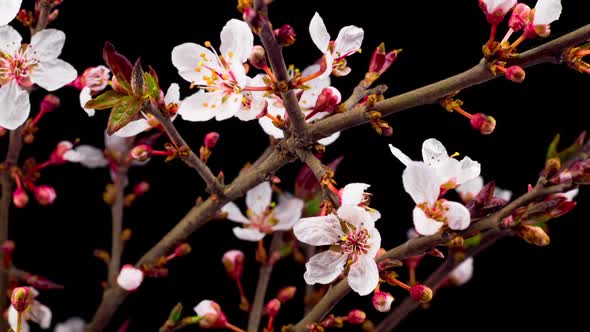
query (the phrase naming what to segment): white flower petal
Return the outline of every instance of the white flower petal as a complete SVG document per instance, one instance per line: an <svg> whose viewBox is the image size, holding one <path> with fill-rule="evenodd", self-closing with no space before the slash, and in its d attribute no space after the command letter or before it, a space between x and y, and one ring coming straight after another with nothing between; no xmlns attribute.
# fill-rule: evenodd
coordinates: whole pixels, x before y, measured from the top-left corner
<svg viewBox="0 0 590 332"><path fill-rule="evenodd" d="M217 303L213 302L215 301L207 300L203 300L196 306L195 306L193 310L197 313L197 315L202 317L207 315L208 314L218 315L217 314L217 310L212 306Z"/></svg>
<svg viewBox="0 0 590 332"><path fill-rule="evenodd" d="M30 77L31 81L48 91L54 91L75 80L77 76L77 72L73 66L62 60L56 59L40 62L31 72Z"/></svg>
<svg viewBox="0 0 590 332"><path fill-rule="evenodd" d="M180 76L187 81L198 85L206 83L203 77L211 75L211 71L205 67L211 68L216 70L220 68L217 62L215 54L209 49L194 43L185 43L175 47L172 52L172 63L177 69ZM202 66L198 65L202 62Z"/></svg>
<svg viewBox="0 0 590 332"><path fill-rule="evenodd" d="M392 145L393 144L389 144L389 146L390 150L395 157L406 166L413 162L412 161L409 157L400 150Z"/></svg>
<svg viewBox="0 0 590 332"><path fill-rule="evenodd" d="M472 277L474 268L473 263L473 258L469 257L459 264L449 275L450 280L455 284L459 286L464 284L468 282Z"/></svg>
<svg viewBox="0 0 590 332"><path fill-rule="evenodd" d="M290 230L297 221L299 221L302 215L304 204L303 200L299 199L292 195L288 194L283 194L279 196L278 204L273 211L273 217L277 219L278 223L273 227L272 226L273 231L283 231Z"/></svg>
<svg viewBox="0 0 590 332"><path fill-rule="evenodd" d="M499 198L500 198L506 201L510 201L512 196L512 191L496 187L493 196Z"/></svg>
<svg viewBox="0 0 590 332"><path fill-rule="evenodd" d="M277 139L281 139L284 138L284 134L282 130L278 128L273 124L272 120L266 117L263 117L259 119L259 123L265 133Z"/></svg>
<svg viewBox="0 0 590 332"><path fill-rule="evenodd" d="M64 155L64 159L72 162L76 162L81 164L89 168L93 168L104 167L108 166L109 162L104 156L103 150L97 148L89 145L80 145L71 150L67 151Z"/></svg>
<svg viewBox="0 0 590 332"><path fill-rule="evenodd" d="M459 166L459 171L457 175L457 180L458 184L461 184L467 182L476 178L480 175L481 171L481 166L479 162L475 161L468 157L465 157L460 161Z"/></svg>
<svg viewBox="0 0 590 332"><path fill-rule="evenodd" d="M29 56L42 62L55 60L61 53L65 42L66 36L64 32L54 29L44 29L34 34L31 39L31 42L28 47L28 52ZM70 81L66 83L72 82Z"/></svg>
<svg viewBox="0 0 590 332"><path fill-rule="evenodd" d="M115 136L127 138L128 137L133 137L151 128L148 120L144 118L139 119L130 122L125 126L113 134Z"/></svg>
<svg viewBox="0 0 590 332"><path fill-rule="evenodd" d="M423 160L426 164L430 166L438 164L447 161L449 158L447 151L443 144L439 141L433 138L429 138L423 142L422 151Z"/></svg>
<svg viewBox="0 0 590 332"><path fill-rule="evenodd" d="M239 61L240 64L246 62L252 51L254 38L251 29L246 22L235 19L231 19L226 24L222 30L220 36L221 41L220 50L225 59L230 62Z"/></svg>
<svg viewBox="0 0 590 332"><path fill-rule="evenodd" d="M69 319L62 323L57 324L54 330L54 332L84 332L85 326L86 324L84 320L78 317L72 317L74 318L69 318Z"/></svg>
<svg viewBox="0 0 590 332"><path fill-rule="evenodd" d="M86 103L91 100L92 100L91 90L89 87L85 87L81 90L79 98L81 106L84 111L85 111L87 115L91 117L95 115L95 110L90 108L85 108Z"/></svg>
<svg viewBox="0 0 590 332"><path fill-rule="evenodd" d="M568 201L573 201L576 196L578 195L579 191L579 189L574 189L569 191L564 193L564 194ZM509 200L510 198L506 199ZM498 195L497 197L499 197ZM501 196L500 198L502 198ZM510 193L511 195L511 192Z"/></svg>
<svg viewBox="0 0 590 332"><path fill-rule="evenodd" d="M251 223L251 221L243 215L239 208L235 203L231 202L229 202L224 206L222 207L221 212L223 212L227 213L227 219L236 222L247 224Z"/></svg>
<svg viewBox="0 0 590 332"><path fill-rule="evenodd" d="M353 205L355 206L360 204L363 200L365 191L371 186L369 184L359 183L352 183L347 185L342 189L341 194L341 205Z"/></svg>
<svg viewBox="0 0 590 332"><path fill-rule="evenodd" d="M220 104L222 95L219 93L209 93L202 90L183 100L177 112L184 120L191 121L207 121L211 119L215 116L215 109L210 106Z"/></svg>
<svg viewBox="0 0 590 332"><path fill-rule="evenodd" d="M433 166L435 169L438 175L442 178L444 182L453 181L457 184L460 185L477 177L478 177L481 171L481 165L477 162L472 160L468 157L466 157L460 161L454 158L450 158L442 162L438 163Z"/></svg>
<svg viewBox="0 0 590 332"><path fill-rule="evenodd" d="M50 309L46 306L36 301L30 306L30 310L28 313L30 320L40 325L41 329L47 329L50 327L52 318L52 313Z"/></svg>
<svg viewBox="0 0 590 332"><path fill-rule="evenodd" d="M309 28L309 32L313 42L323 54L327 52L330 40L330 36L325 25L323 20L317 12L316 12L313 17L310 23Z"/></svg>
<svg viewBox="0 0 590 332"><path fill-rule="evenodd" d="M318 89L321 91L322 89L331 85L331 80L329 76L327 77L317 77L306 83L311 89ZM306 77L316 73L321 69L319 64L314 64L305 68L302 73L302 77ZM315 101L312 103L315 104Z"/></svg>
<svg viewBox="0 0 590 332"><path fill-rule="evenodd" d="M299 241L307 244L316 246L331 245L337 242L344 234L342 230L338 218L333 214L331 214L326 216L303 218L293 226L293 230L296 237Z"/></svg>
<svg viewBox="0 0 590 332"><path fill-rule="evenodd" d="M436 234L444 224L426 216L423 210L416 206L413 211L413 219L414 225L416 232L422 235L426 236Z"/></svg>
<svg viewBox="0 0 590 332"><path fill-rule="evenodd" d="M508 12L509 10L513 8L517 1L518 0L483 0L486 6L486 8L489 14L492 14L499 10L504 14Z"/></svg>
<svg viewBox="0 0 590 332"><path fill-rule="evenodd" d="M178 84L176 83L172 83L169 87L165 95L164 101L166 105L172 104L174 103L178 104L180 101L180 88Z"/></svg>
<svg viewBox="0 0 590 332"><path fill-rule="evenodd" d="M463 230L470 226L471 218L469 211L465 206L459 203L447 201L443 205L449 209L446 214L448 226L454 230Z"/></svg>
<svg viewBox="0 0 590 332"><path fill-rule="evenodd" d="M562 7L561 0L538 0L535 7L535 13L533 21L533 25L548 25L555 21L559 19L562 11Z"/></svg>
<svg viewBox="0 0 590 332"><path fill-rule="evenodd" d="M143 271L131 265L126 265L122 267L122 268L117 278L117 284L122 288L128 291L133 291L137 289L142 283L144 278L144 274Z"/></svg>
<svg viewBox="0 0 590 332"><path fill-rule="evenodd" d="M19 87L16 81L12 80L7 84L1 87L0 88L0 127L2 127L10 130L14 130L25 122L29 115L31 106L28 93Z"/></svg>
<svg viewBox="0 0 590 332"><path fill-rule="evenodd" d="M484 185L484 181L482 177L478 176L471 180L463 183L455 190L462 196L468 195L475 196L480 192Z"/></svg>
<svg viewBox="0 0 590 332"><path fill-rule="evenodd" d="M238 227L234 227L233 230L234 235L238 238L242 240L248 241L257 242L263 239L266 234L254 229Z"/></svg>
<svg viewBox="0 0 590 332"><path fill-rule="evenodd" d="M314 255L306 264L306 271L304 274L305 281L309 286L317 283L324 284L328 284L337 278L343 271L348 255L347 255L330 250Z"/></svg>
<svg viewBox="0 0 590 332"><path fill-rule="evenodd" d="M11 305L8 310L8 320L9 324L13 331L17 331L18 315L18 313L15 308ZM21 323L21 331L24 332L29 332L30 328L29 329L29 325L23 316Z"/></svg>
<svg viewBox="0 0 590 332"><path fill-rule="evenodd" d="M369 249L366 255L369 257L374 258L381 247L381 237L379 232L377 228L372 228L369 232L370 237L368 241L367 242L369 246Z"/></svg>
<svg viewBox="0 0 590 332"><path fill-rule="evenodd" d="M363 296L370 294L377 286L379 281L379 273L377 265L373 257L366 255L361 255L356 262L351 265L347 278L349 284L352 289L360 295Z"/></svg>
<svg viewBox="0 0 590 332"><path fill-rule="evenodd" d="M358 51L361 47L362 42L364 37L364 30L361 28L352 25L344 27L340 30L338 35L334 43L334 51L338 57L347 55Z"/></svg>
<svg viewBox="0 0 590 332"><path fill-rule="evenodd" d="M236 115L241 108L242 104L242 95L238 93L232 93L227 95L222 96L221 100L221 104L217 108L215 111L215 116L217 121L222 121L230 118Z"/></svg>
<svg viewBox="0 0 590 332"><path fill-rule="evenodd" d="M432 168L423 163L415 162L411 162L404 171L402 177L404 188L407 192L418 205L425 202L431 205L437 200L440 193L440 185L444 183Z"/></svg>
<svg viewBox="0 0 590 332"><path fill-rule="evenodd" d="M340 136L341 132L337 132L325 138L318 140L318 143L325 146L329 145L336 141Z"/></svg>
<svg viewBox="0 0 590 332"><path fill-rule="evenodd" d="M20 49L22 41L21 35L11 26L0 23L0 52L10 55L14 54ZM5 14L9 14L2 9L2 6L7 6L6 0L0 0L0 22Z"/></svg>
<svg viewBox="0 0 590 332"><path fill-rule="evenodd" d="M350 223L356 227L356 228L363 227L370 229L374 228L374 221L370 214L363 208L356 206L347 205L343 205L337 210L337 214L339 218Z"/></svg>
<svg viewBox="0 0 590 332"><path fill-rule="evenodd" d="M272 188L270 182L266 181L256 186L249 190L246 194L246 204L249 209L259 216L269 207L271 203L272 193Z"/></svg>
<svg viewBox="0 0 590 332"><path fill-rule="evenodd" d="M132 144L133 139L125 137L118 136L112 135L108 135L105 130L104 138L105 144L105 148L112 152L123 153L127 153Z"/></svg>

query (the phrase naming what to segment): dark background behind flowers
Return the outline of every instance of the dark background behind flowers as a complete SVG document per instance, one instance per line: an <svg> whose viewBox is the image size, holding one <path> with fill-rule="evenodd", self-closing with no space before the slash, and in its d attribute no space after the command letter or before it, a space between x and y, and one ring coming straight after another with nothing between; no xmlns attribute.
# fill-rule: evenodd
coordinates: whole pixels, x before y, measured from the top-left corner
<svg viewBox="0 0 590 332"><path fill-rule="evenodd" d="M467 120L436 105L420 107L388 118L395 131L393 137L378 137L368 125L346 131L338 141L327 149L326 160L345 156L335 178L340 185L361 181L372 184L373 204L384 216L378 224L385 249L401 243L411 223L412 199L403 191L401 180L402 165L390 154L387 143L393 143L413 158L419 158L422 140L435 136L446 145L450 153L457 151L482 163L482 174L486 180L496 179L499 186L520 195L538 176L548 144L558 132L567 144L586 128L587 96L590 78L562 66L543 65L528 69L525 83L518 85L501 79L461 92L467 111L491 114L499 123L493 135L484 137L470 128ZM412 315L400 328L404 330L424 330L437 327L457 331L505 329L547 330L551 324L566 329L586 325L585 300L590 294L586 286L588 194L582 190L577 208L570 214L551 223L551 246L544 248L533 247L516 238L504 240L476 258L474 279L463 287L440 290L428 310ZM357 1L279 1L271 7L271 19L276 27L289 22L298 33L297 43L284 51L288 61L303 69L320 55L308 36L308 24L315 10L322 15L334 40L341 27L352 24L365 28L364 52L350 57L351 75L332 81L345 97L363 76L373 49L383 40L388 48L404 48L399 60L379 82L389 85L388 97L427 84L467 69L481 59L481 46L488 36L489 28L475 1ZM75 164L46 170L40 181L56 187L58 198L52 207L42 208L32 201L26 209L13 209L9 236L16 241L15 265L66 285L65 291L44 291L38 299L52 307L55 323L77 315L89 321L101 297L101 282L106 276L106 267L91 255L96 248L110 249L110 209L102 201L103 188L110 180L107 169L89 170ZM87 67L102 64L101 51L104 41L111 40L120 52L133 59L139 56L158 71L163 88L176 81L181 84L184 97L191 93L170 62L171 48L185 42L219 44L219 32L227 20L239 16L234 1L66 1L60 7L60 17L53 27L66 31L67 39L62 58L73 64L80 73ZM168 278L147 280L118 312L111 330L130 318L130 331L155 331L165 320L171 307L180 300L186 307L185 314L203 298L218 301L234 324L245 327L248 316L237 309L239 298L220 261L225 250L239 248L248 255L244 284L251 298L259 269L254 259L255 244L237 240L232 233L233 222L215 220L188 238L194 253L171 263ZM123 262L132 264L186 214L204 188L197 174L180 162L165 163L157 157L146 166L131 169L131 184L147 179L152 190L125 211L125 227L133 228L133 236L124 253ZM267 145L267 138L256 122L231 121L199 123L175 122L195 150L207 132L217 130L222 136L209 163L214 172L221 170L232 180L246 162L254 161ZM79 139L81 143L101 146L108 112L99 112L91 119L79 108L77 91L68 87L58 93L64 106L42 120L34 144L25 148L23 155L45 160L58 141ZM278 323L296 322L302 316L303 268L287 258L277 264L268 295L286 285L298 286L298 298L282 308ZM552 26L551 39L588 23L589 4L584 1L565 0L562 18ZM351 307L367 310L369 318L377 322L385 315L371 309L371 298L351 294L333 312L345 315ZM278 172L284 189L292 192L294 175L301 165L295 163ZM428 257L418 272L418 279L425 279L439 261ZM399 301L407 295L399 289L390 290ZM543 41L536 40L523 43L521 51ZM34 92L32 100L40 100L44 92ZM0 138L2 156L7 138Z"/></svg>

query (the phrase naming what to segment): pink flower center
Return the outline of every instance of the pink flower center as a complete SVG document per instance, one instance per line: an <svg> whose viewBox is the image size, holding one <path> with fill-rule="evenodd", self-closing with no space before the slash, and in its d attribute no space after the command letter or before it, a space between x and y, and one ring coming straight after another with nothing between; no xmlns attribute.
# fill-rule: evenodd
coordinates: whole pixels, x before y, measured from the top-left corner
<svg viewBox="0 0 590 332"><path fill-rule="evenodd" d="M444 200L437 200L431 207L425 202L417 205L422 209L427 217L441 222L446 222L447 220L446 213L448 212L448 208L443 205Z"/></svg>
<svg viewBox="0 0 590 332"><path fill-rule="evenodd" d="M234 93L240 93L241 89L233 72L230 65L231 63L226 60L222 55L218 55L216 51L209 42L205 42L205 46L211 49L212 52L218 65L218 68L214 68L205 64L206 61L209 61L205 53L199 54L203 61L198 63L198 66L194 69L198 72L204 70L208 70L211 74L208 76L203 76L203 80L207 83L204 85L199 87L203 88L210 92L220 90L224 91L226 95ZM232 58L234 53L229 52L228 57Z"/></svg>
<svg viewBox="0 0 590 332"><path fill-rule="evenodd" d="M272 227L276 225L278 221L273 215L273 209L269 206L266 211L259 216L251 212L251 210L248 211L248 216L252 222L248 226L259 231L263 233L272 233Z"/></svg>
<svg viewBox="0 0 590 332"><path fill-rule="evenodd" d="M353 257L354 262L358 256L361 255L367 254L371 246L368 242L370 236L366 228L363 228L349 232L348 234L342 237L340 246L344 253L349 255Z"/></svg>
<svg viewBox="0 0 590 332"><path fill-rule="evenodd" d="M27 52L27 48L20 48L14 55L2 54L0 51L0 81L7 81L14 79L20 82L20 81L28 78L32 69L38 64L38 60L34 59L29 59Z"/></svg>

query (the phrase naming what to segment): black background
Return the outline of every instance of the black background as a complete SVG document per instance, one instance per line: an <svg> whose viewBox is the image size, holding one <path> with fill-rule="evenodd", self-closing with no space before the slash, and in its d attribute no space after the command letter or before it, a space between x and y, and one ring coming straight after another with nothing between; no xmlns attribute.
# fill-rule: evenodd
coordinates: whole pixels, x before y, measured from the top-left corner
<svg viewBox="0 0 590 332"><path fill-rule="evenodd" d="M495 134L485 137L472 130L466 119L435 106L424 106L389 118L395 134L389 138L378 137L368 125L349 130L327 150L327 159L345 155L336 178L340 184L363 182L372 184L373 204L384 215L378 226L384 239L383 246L389 248L405 241L405 232L411 225L411 200L401 187L402 165L391 156L386 144L393 143L412 157L419 158L422 140L431 137L439 138L451 152L458 151L482 163L482 175L519 195L526 191L527 184L536 181L547 146L555 134L560 133L566 143L588 128L586 118L589 78L563 66L543 65L528 69L526 81L519 85L500 79L461 92L467 111L491 114L499 121ZM587 237L587 193L581 192L579 205L571 214L551 223L552 244L545 248L534 248L517 239L506 239L476 259L474 279L464 287L440 291L429 310L411 316L400 330L438 328L460 331L509 328L545 331L554 324L566 329L586 323L583 307L589 292L586 287ZM391 96L463 71L481 59L481 46L488 36L489 28L475 1L375 1L279 1L271 7L271 18L277 27L288 22L298 31L297 43L285 51L288 62L303 68L321 55L308 37L308 24L315 10L322 15L334 39L342 26L352 24L365 28L364 52L348 58L353 71L348 77L333 80L345 96L363 75L373 48L383 40L389 48L404 48L400 58L380 82L389 84ZM55 323L74 315L90 320L101 296L100 282L106 278L106 267L91 256L94 248L110 248L110 211L101 198L104 187L110 180L107 170L87 170L78 165L67 165L45 171L40 181L56 187L59 197L52 207L42 208L33 202L24 210L13 209L9 235L16 243L15 264L21 268L48 277L67 286L64 291L46 291L38 298L53 309ZM133 59L139 56L158 71L163 88L176 81L183 87L183 97L188 95L188 84L177 75L169 57L173 47L181 43L210 41L218 46L220 30L228 19L238 17L234 1L66 1L60 7L60 17L53 27L65 30L68 37L62 57L80 70L101 64L102 43L110 39L121 52ZM190 256L171 263L169 278L147 281L119 310L111 330L130 317L130 331L155 331L164 322L171 307L180 300L189 309L205 298L220 302L234 324L245 327L248 316L237 309L237 291L225 274L219 259L226 250L240 248L248 255L244 284L250 297L255 287L258 266L253 257L255 244L238 241L231 232L232 222L215 220L188 238L194 250ZM133 228L134 234L124 254L123 262L134 262L163 236L193 205L196 197L203 194L203 184L196 174L180 162L165 163L155 158L145 167L132 169L131 182L150 181L153 190L125 212L125 226ZM179 130L196 149L207 131L217 130L222 137L209 164L215 172L222 169L231 180L245 163L256 159L266 146L267 138L256 122L244 123L234 119L222 122L192 123L177 121ZM24 156L45 160L58 140L79 138L82 143L102 146L107 111L89 119L79 107L77 91L67 87L58 93L64 106L42 120L34 145L25 147ZM551 39L588 23L589 4L584 1L565 0L562 18L552 26ZM270 295L282 286L296 285L302 290L304 269L288 259L279 263L270 288ZM378 321L383 315L370 309L370 297L349 296L334 311L341 315L356 306L367 310L371 319ZM301 296L283 309L278 323L296 322L301 316ZM287 191L293 189L293 178L300 165L291 165L278 172ZM417 273L424 280L437 262L432 257ZM521 48L526 49L543 41L526 41ZM7 138L1 138L0 152L4 153ZM406 294L394 289L394 294L399 300ZM37 91L32 98L38 101L44 93Z"/></svg>

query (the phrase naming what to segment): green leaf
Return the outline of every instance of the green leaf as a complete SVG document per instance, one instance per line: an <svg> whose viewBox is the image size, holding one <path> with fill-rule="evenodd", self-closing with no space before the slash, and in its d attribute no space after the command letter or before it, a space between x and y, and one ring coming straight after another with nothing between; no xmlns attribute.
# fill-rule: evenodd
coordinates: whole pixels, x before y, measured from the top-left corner
<svg viewBox="0 0 590 332"><path fill-rule="evenodd" d="M173 322L175 323L179 322L182 317L182 311L183 307L181 303L178 303L172 310L170 314L168 319Z"/></svg>
<svg viewBox="0 0 590 332"><path fill-rule="evenodd" d="M122 98L126 97L125 94L114 90L110 90L106 92L89 101L85 104L85 108L100 110L111 108L115 105L120 102Z"/></svg>
<svg viewBox="0 0 590 332"><path fill-rule="evenodd" d="M151 97L155 100L158 100L160 97L160 89L158 85L158 83L154 76L153 76L149 73L145 73L144 76L145 83L146 85L147 95Z"/></svg>
<svg viewBox="0 0 590 332"><path fill-rule="evenodd" d="M118 104L113 107L108 121L107 132L108 135L111 135L119 130L130 122L136 119L137 116L143 106L144 101L133 96L126 96L121 98Z"/></svg>
<svg viewBox="0 0 590 332"><path fill-rule="evenodd" d="M307 216L316 216L321 212L321 208L322 200L320 195L320 198L316 198L305 202L304 211L304 215Z"/></svg>
<svg viewBox="0 0 590 332"><path fill-rule="evenodd" d="M560 141L560 134L557 134L550 144L547 152L546 159L547 160L554 158L558 156L557 148Z"/></svg>
<svg viewBox="0 0 590 332"><path fill-rule="evenodd" d="M138 58L133 68L131 75L131 86L133 94L138 97L143 97L145 93L144 71L141 66L141 58Z"/></svg>
<svg viewBox="0 0 590 332"><path fill-rule="evenodd" d="M473 247L475 247L479 245L482 239L481 234L478 234L470 238L464 240L463 246L466 248Z"/></svg>

